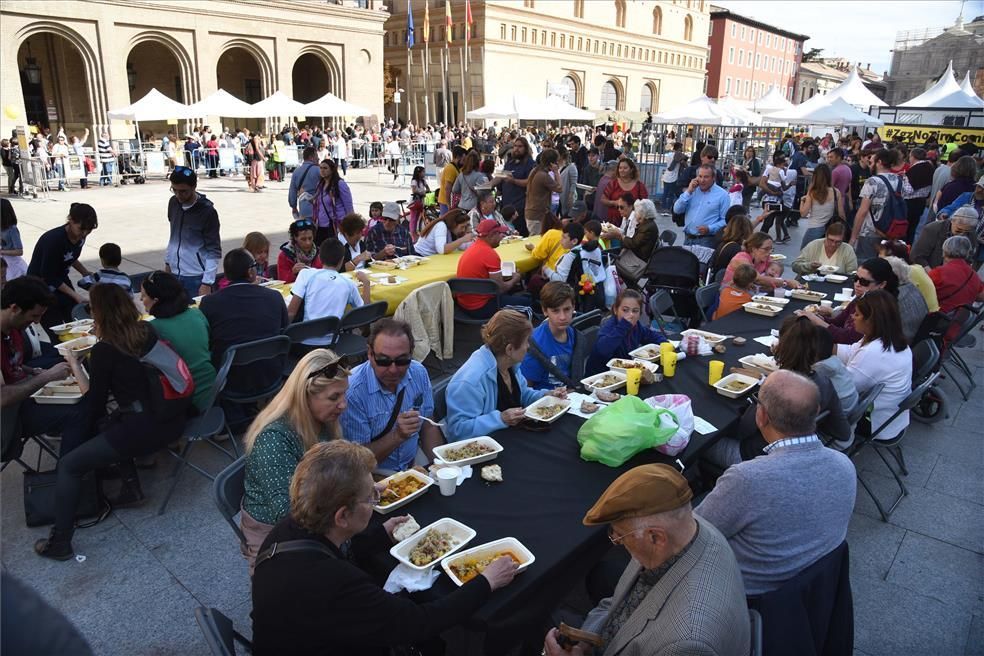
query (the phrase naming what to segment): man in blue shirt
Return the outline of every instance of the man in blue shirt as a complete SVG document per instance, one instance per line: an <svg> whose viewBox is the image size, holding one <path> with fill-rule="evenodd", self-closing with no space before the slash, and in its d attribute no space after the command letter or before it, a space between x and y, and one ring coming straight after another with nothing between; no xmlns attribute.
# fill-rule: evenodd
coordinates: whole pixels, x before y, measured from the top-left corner
<svg viewBox="0 0 984 656"><path fill-rule="evenodd" d="M340 419L343 437L349 441L366 445L375 455L380 468L392 471L403 471L413 466L420 445L429 463L433 458L433 447L446 443L440 430L432 424L422 422L421 417L433 417L434 403L430 380L425 367L412 359L413 339L410 326L404 322L387 318L373 324L368 341L368 362L358 365L352 372L346 397L347 406Z"/></svg>
<svg viewBox="0 0 984 656"><path fill-rule="evenodd" d="M572 288L565 282L554 281L546 284L541 291L540 300L546 319L533 332L531 338L531 346L535 345L545 357L566 376L570 377L572 366L572 357L575 339L575 331L570 325L573 317L575 296ZM521 370L531 388L538 389L552 389L566 385L565 381L560 380L549 372L547 368L531 351L528 351L521 365Z"/></svg>
<svg viewBox="0 0 984 656"><path fill-rule="evenodd" d="M725 216L730 206L729 194L723 189L715 184L715 172L713 167L705 164L698 169L696 178L690 182L688 187L675 202L673 211L678 214L685 214L685 245L697 245L714 248L716 244L717 234L726 224Z"/></svg>

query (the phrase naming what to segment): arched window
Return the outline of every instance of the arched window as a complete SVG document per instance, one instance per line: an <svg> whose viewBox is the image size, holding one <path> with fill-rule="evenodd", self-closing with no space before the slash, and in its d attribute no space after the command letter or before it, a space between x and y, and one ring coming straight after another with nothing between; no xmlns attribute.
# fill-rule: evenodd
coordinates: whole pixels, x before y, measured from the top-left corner
<svg viewBox="0 0 984 656"><path fill-rule="evenodd" d="M640 105L639 111L644 112L653 112L653 89L650 84L646 84L641 88Z"/></svg>
<svg viewBox="0 0 984 656"><path fill-rule="evenodd" d="M685 16L684 29L684 39L687 41L693 41L693 21L690 15Z"/></svg>
<svg viewBox="0 0 984 656"><path fill-rule="evenodd" d="M577 88L576 81L570 76L565 76L561 82L566 88L566 92L562 97L567 103L578 107L577 96Z"/></svg>
<svg viewBox="0 0 984 656"><path fill-rule="evenodd" d="M615 18L616 26L620 28L624 28L626 23L626 4L625 0L615 0L616 17Z"/></svg>
<svg viewBox="0 0 984 656"><path fill-rule="evenodd" d="M661 35L662 31L662 13L661 8L657 6L653 11L653 29L652 27L653 34Z"/></svg>
<svg viewBox="0 0 984 656"><path fill-rule="evenodd" d="M619 98L618 89L613 81L606 81L602 87L601 100L601 107L605 109L616 110L619 105Z"/></svg>

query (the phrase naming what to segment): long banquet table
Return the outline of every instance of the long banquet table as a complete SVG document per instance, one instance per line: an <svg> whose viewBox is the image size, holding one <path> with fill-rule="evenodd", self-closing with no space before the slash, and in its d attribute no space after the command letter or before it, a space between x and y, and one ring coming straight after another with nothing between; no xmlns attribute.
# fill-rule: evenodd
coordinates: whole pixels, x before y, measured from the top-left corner
<svg viewBox="0 0 984 656"><path fill-rule="evenodd" d="M809 303L792 298L780 314L771 318L740 311L704 325L701 330L744 337L747 344L738 347L726 340L726 353L686 358L678 363L675 377L641 388L640 398L669 393L687 394L692 400L694 412L719 430L705 435L694 432L687 448L674 459L654 451L642 452L618 469L581 460L576 435L584 419L569 414L556 421L548 432L538 433L509 427L492 435L505 448L494 462L502 467L504 483L488 484L480 479L478 464L471 478L464 481L453 496L443 497L436 486L395 514L411 512L422 527L442 517L452 517L478 531L468 548L504 537L515 537L534 553L536 561L507 587L500 590L469 621L467 629L488 634L487 649L493 653L505 649L513 639L518 639L523 623L533 619L532 611L554 608L567 592L611 547L604 527L584 527L580 519L615 478L632 467L651 462L673 463L678 458L686 468L695 464L701 451L733 428L743 407L748 406L747 394L735 400L720 395L707 384L708 362L714 358L725 361L725 375L730 367L739 367L738 358L769 350L753 338L767 335L795 310L804 308ZM450 592L454 585L443 573L429 591L417 594L424 599ZM813 282L810 288L828 293L829 300L841 287Z"/></svg>

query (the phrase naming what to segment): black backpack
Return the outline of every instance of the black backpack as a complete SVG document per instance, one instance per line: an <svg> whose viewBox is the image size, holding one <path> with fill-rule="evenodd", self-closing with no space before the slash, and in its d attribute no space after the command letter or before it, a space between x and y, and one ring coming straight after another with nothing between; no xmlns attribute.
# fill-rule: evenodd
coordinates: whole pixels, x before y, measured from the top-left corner
<svg viewBox="0 0 984 656"><path fill-rule="evenodd" d="M566 282L575 292L576 301L575 305L578 312L586 312L596 309L605 310L603 282L594 282L590 294L581 288L581 278L584 273L583 261L581 257L581 248L574 248L570 252L574 259L567 277Z"/></svg>

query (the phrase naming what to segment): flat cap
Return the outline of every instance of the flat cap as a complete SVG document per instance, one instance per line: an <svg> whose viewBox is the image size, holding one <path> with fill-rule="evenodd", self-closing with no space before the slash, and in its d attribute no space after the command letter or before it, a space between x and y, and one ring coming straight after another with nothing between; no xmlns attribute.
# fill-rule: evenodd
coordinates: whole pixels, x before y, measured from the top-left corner
<svg viewBox="0 0 984 656"><path fill-rule="evenodd" d="M634 468L618 477L606 490L582 520L585 525L607 524L622 519L646 516L674 510L689 502L692 498L692 493L686 479L671 466L663 464L648 464Z"/></svg>

